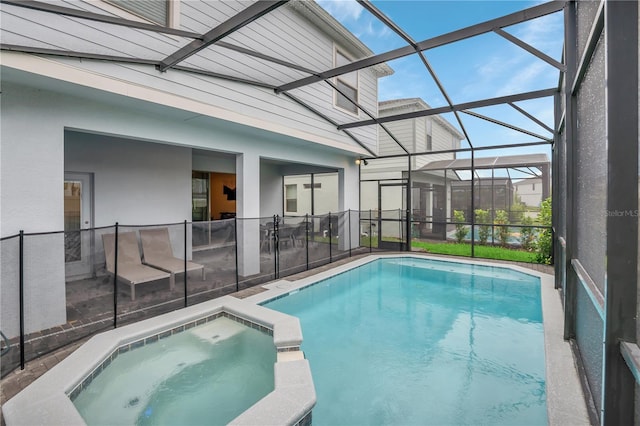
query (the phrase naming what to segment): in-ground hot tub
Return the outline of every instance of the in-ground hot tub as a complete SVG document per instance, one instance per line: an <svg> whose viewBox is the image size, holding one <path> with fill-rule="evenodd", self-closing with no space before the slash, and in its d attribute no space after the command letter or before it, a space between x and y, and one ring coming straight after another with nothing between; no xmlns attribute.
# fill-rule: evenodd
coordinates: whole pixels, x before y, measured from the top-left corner
<svg viewBox="0 0 640 426"><path fill-rule="evenodd" d="M106 423L151 424L162 421L201 424L204 417L209 424L255 424L267 422L277 424L309 423L316 398L308 362L300 350L302 335L298 319L227 296L104 333L94 337L63 361L5 404L2 410L7 424L102 424ZM207 404L197 403L198 398L202 400L214 401ZM214 394L207 394L207 385Z"/></svg>

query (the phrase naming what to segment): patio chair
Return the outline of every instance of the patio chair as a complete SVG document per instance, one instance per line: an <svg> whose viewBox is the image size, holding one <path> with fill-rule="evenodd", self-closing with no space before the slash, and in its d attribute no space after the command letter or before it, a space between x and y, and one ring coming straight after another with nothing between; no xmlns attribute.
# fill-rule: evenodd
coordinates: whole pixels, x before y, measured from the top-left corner
<svg viewBox="0 0 640 426"><path fill-rule="evenodd" d="M118 264L117 279L124 281L130 285L131 295L131 300L135 300L135 286L138 284L169 278L171 290L173 286L172 276L166 272L142 264L137 239L135 232L123 232L118 234ZM107 271L112 275L115 273L115 234L103 234L102 238L105 254Z"/></svg>
<svg viewBox="0 0 640 426"><path fill-rule="evenodd" d="M273 223L268 223L265 225L260 225L259 230L260 228L260 251L266 248L266 249L270 255L274 248L274 230Z"/></svg>
<svg viewBox="0 0 640 426"><path fill-rule="evenodd" d="M185 260L174 256L167 227L163 228L146 229L139 230L143 249L144 263L148 265L170 273L172 285L175 281L175 274L185 272ZM201 270L203 282L205 279L205 272L204 265L188 261L186 263L186 271Z"/></svg>

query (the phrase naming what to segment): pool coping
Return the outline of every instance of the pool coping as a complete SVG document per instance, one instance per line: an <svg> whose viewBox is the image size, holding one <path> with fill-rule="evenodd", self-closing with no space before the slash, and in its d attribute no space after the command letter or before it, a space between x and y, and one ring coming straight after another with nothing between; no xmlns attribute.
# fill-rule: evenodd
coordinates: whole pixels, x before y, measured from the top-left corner
<svg viewBox="0 0 640 426"><path fill-rule="evenodd" d="M302 333L298 318L228 296L219 298L96 335L58 364L4 404L2 410L7 425L44 424L86 425L69 396L86 382L98 374L109 357L120 352L120 348L129 348L145 343L149 337L164 335L173 330L184 331L186 324L198 324L207 319L221 314L256 329L272 334L277 353L277 359L274 369L274 390L249 408L230 423L236 425L256 425L258 419L269 419L278 424L305 424L310 421L311 411L317 401L309 364L300 348Z"/></svg>
<svg viewBox="0 0 640 426"><path fill-rule="evenodd" d="M539 278L541 283L541 293L545 355L547 410L549 425L590 424L585 398L582 388L577 367L571 346L563 337L564 314L560 296L554 287L554 279L552 275L519 266L485 261L462 259L451 259L414 253L382 254L370 255L302 279L294 281L281 280L263 286L267 291L242 299L258 305L282 297L323 280L377 260L387 258L404 258L429 259L444 262L460 263L509 269Z"/></svg>
<svg viewBox="0 0 640 426"><path fill-rule="evenodd" d="M236 425L275 424L308 425L311 421L311 410L317 401L309 364L300 348L302 333L298 319L263 307L259 304L381 258L403 258L430 259L442 262L463 263L510 269L540 278L544 331L548 420L550 425L589 424L589 418L573 354L568 343L563 338L564 315L559 294L554 288L554 279L552 275L514 265L456 258L452 259L415 253L370 255L296 281L279 280L262 286L267 291L242 299L226 296L103 333L90 339L87 343L96 340L105 346L103 335L108 333L131 334L130 338L112 344L104 352L116 350L119 345L132 343L153 331L158 332L223 311L263 326L272 325L274 344L280 348L274 370L275 390L259 401L230 423ZM7 426L22 424L85 424L68 396L72 389L99 365L102 359L85 348L85 344L4 404L2 409ZM78 369L78 361L93 359L90 368Z"/></svg>

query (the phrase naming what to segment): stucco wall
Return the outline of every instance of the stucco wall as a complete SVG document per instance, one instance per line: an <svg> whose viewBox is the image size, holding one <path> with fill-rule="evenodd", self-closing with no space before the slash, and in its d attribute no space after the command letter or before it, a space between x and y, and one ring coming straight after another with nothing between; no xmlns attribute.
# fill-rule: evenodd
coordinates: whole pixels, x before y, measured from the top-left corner
<svg viewBox="0 0 640 426"><path fill-rule="evenodd" d="M66 132L64 167L65 171L94 173L95 227L112 225L117 221L122 224L151 224L175 222L191 219L191 149L181 147L129 140L105 136L74 132Z"/></svg>

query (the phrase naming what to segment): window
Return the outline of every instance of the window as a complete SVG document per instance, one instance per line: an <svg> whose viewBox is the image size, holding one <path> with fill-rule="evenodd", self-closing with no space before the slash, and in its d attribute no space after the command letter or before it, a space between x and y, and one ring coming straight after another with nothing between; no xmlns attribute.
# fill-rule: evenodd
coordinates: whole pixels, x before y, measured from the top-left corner
<svg viewBox="0 0 640 426"><path fill-rule="evenodd" d="M335 91L335 106L339 108L350 112L354 114L358 114L358 107L349 100L358 103L358 71L352 72L338 76L335 83L338 90ZM351 60L338 50L335 50L335 57L334 66L338 67L351 63Z"/></svg>
<svg viewBox="0 0 640 426"><path fill-rule="evenodd" d="M535 191L535 184L536 183L532 184L532 190Z"/></svg>
<svg viewBox="0 0 640 426"><path fill-rule="evenodd" d="M314 189L321 189L322 185L321 183L314 183L313 186ZM306 183L304 184L303 185L304 189L310 189L312 184Z"/></svg>
<svg viewBox="0 0 640 426"><path fill-rule="evenodd" d="M432 136L428 134L427 136L426 145L427 145L426 148L427 151L432 151Z"/></svg>
<svg viewBox="0 0 640 426"><path fill-rule="evenodd" d="M288 185L285 185L285 208L287 212L297 212L297 184L292 184Z"/></svg>
<svg viewBox="0 0 640 426"><path fill-rule="evenodd" d="M141 17L160 25L165 26L169 24L169 0L108 0L108 2Z"/></svg>

